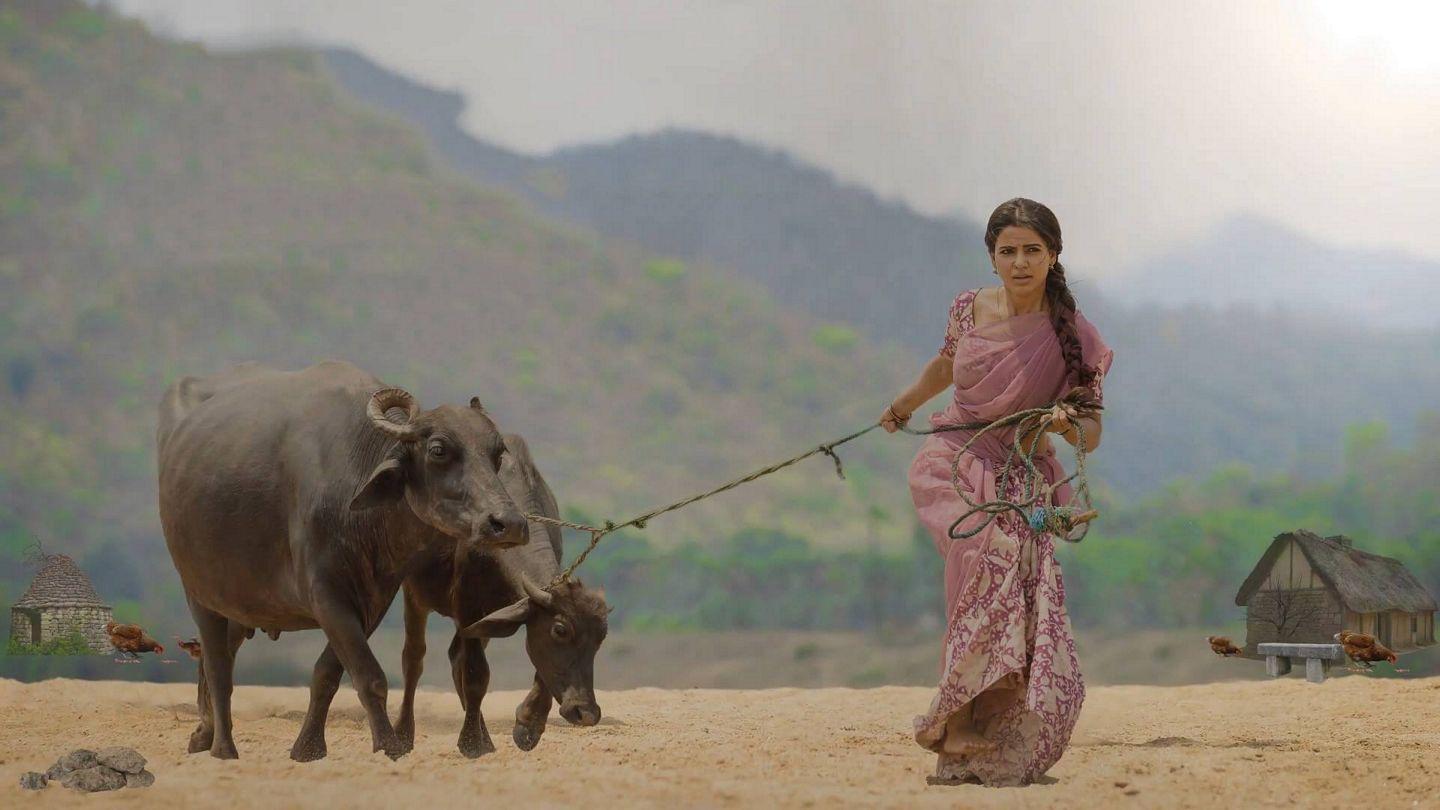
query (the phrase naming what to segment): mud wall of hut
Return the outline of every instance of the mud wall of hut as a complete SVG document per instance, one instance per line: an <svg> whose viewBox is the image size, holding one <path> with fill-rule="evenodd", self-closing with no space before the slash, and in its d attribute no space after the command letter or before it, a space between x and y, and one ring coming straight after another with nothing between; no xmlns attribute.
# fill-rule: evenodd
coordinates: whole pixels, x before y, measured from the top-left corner
<svg viewBox="0 0 1440 810"><path fill-rule="evenodd" d="M1326 587L1298 589L1275 589L1258 591L1252 596L1247 611L1247 646L1253 649L1255 644L1271 642L1312 643L1333 643L1333 635L1341 629L1345 611L1337 596Z"/></svg>

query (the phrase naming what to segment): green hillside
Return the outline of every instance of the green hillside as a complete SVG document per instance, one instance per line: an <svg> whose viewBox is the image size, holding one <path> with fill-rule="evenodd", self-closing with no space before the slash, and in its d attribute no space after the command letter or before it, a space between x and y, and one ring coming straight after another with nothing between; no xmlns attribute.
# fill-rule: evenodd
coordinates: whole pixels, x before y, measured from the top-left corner
<svg viewBox="0 0 1440 810"><path fill-rule="evenodd" d="M9 598L23 585L20 551L34 537L81 560L107 598L171 606L178 587L160 539L155 506L153 441L155 404L169 380L253 359L289 368L332 357L347 358L416 393L425 407L478 394L504 429L525 433L567 511L595 518L622 518L802 450L867 423L917 370L909 355L770 303L760 288L708 267L694 266L547 221L510 196L452 180L432 168L421 142L406 129L344 102L308 53L286 50L224 55L154 37L140 25L76 3L0 3L0 404L9 424L0 434L0 561ZM820 459L654 522L645 536L662 547L731 535L749 525L785 531L822 546L908 546L913 522L903 475L915 440L876 434L849 446L845 483Z"/></svg>

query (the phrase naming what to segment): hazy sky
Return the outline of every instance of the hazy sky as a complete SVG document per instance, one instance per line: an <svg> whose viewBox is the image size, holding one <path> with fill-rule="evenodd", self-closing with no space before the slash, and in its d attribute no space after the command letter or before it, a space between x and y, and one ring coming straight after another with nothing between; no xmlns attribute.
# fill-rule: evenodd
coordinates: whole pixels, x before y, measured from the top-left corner
<svg viewBox="0 0 1440 810"><path fill-rule="evenodd" d="M1195 236L1231 213L1268 215L1328 243L1395 248L1440 259L1440 65L1440 4L1431 0L1171 2L787 2L388 2L265 0L119 0L114 4L172 35L225 45L281 38L353 46L383 64L432 85L461 90L470 101L464 124L476 136L528 153L674 126L726 133L780 148L929 213L963 212L981 220L997 202L1019 194L1053 206L1065 229L1067 259L1098 274L1132 268L1179 239Z"/></svg>

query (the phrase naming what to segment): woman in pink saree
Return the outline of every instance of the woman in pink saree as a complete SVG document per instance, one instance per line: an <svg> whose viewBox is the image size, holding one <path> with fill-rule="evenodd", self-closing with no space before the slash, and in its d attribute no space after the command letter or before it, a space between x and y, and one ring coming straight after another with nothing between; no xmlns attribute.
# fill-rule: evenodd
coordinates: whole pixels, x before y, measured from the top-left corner
<svg viewBox="0 0 1440 810"><path fill-rule="evenodd" d="M1016 463L1012 474L997 481L1014 437L1014 427L987 433L956 460L972 432L931 433L917 452L909 472L909 485L920 520L927 527L944 562L947 621L940 686L927 712L915 719L916 742L939 754L933 784L1019 785L1035 781L1059 760L1067 745L1085 696L1052 535L1032 529L1023 516L1004 511L974 536L952 541L948 529L969 507L955 487L963 488L971 501L1020 500L1025 467ZM945 341L918 380L888 407L881 421L888 432L900 428L914 410L953 384L954 399L930 420L935 425L991 420L1054 402L1075 386L1087 386L1098 401L1113 355L1093 325L1079 313L1058 259L1062 245L1058 221L1048 207L1019 197L998 206L987 224L985 242L1002 287L963 291L954 301ZM1066 477L1046 436L1022 438L1039 442L1034 464L1052 486ZM1098 447L1101 426L1099 415L1079 417L1088 451ZM1079 434L1064 416L1048 427L1074 445ZM1070 486L1062 485L1052 492L1053 505L1069 504ZM987 516L978 513L957 528L957 535L980 526Z"/></svg>

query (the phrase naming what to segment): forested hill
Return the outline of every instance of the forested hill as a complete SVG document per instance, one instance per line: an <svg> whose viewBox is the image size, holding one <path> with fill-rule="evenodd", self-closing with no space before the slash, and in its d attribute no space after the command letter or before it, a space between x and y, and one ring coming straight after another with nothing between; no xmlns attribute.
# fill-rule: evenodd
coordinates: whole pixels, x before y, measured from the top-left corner
<svg viewBox="0 0 1440 810"><path fill-rule="evenodd" d="M555 224L505 192L484 188L431 165L424 143L403 125L352 104L317 66L314 53L285 49L222 55L155 37L139 24L77 2L6 2L0 6L0 407L0 541L9 595L24 589L19 551L34 538L80 559L105 594L163 599L177 587L158 531L153 447L156 405L166 384L180 374L208 374L248 359L293 368L333 356L347 359L415 392L424 407L480 396L504 429L524 433L568 513L597 520L628 517L864 426L911 374L911 359L899 350L878 348L853 330L771 302L763 287L708 268ZM846 481L823 458L655 521L645 535L657 544L710 540L756 525L825 545L908 544L914 522L903 477L915 440L877 434L845 447Z"/></svg>
<svg viewBox="0 0 1440 810"><path fill-rule="evenodd" d="M570 148L537 157L519 155L468 136L456 123L465 101L457 93L432 90L347 51L327 51L326 66L348 92L415 125L447 166L523 196L540 210L680 257L711 260L759 282L780 301L853 327L875 340L895 340L912 350L907 362L916 367L935 350L946 307L956 291L995 281L985 263L979 223L923 216L785 155L731 138L693 132L671 131ZM1087 267L1069 267L1082 308L1115 348L1105 446L1094 466L1121 495L1140 496L1181 475L1202 475L1231 460L1310 478L1330 475L1341 462L1338 437L1354 421L1388 421L1401 442L1414 438L1417 415L1440 399L1440 363L1420 360L1440 357L1440 331L1401 333L1367 329L1362 320L1271 306L1205 306L1205 296L1176 296L1174 305L1117 306L1087 281ZM1274 256L1232 243L1228 253L1206 243L1168 256L1153 271L1155 283L1137 276L1137 289L1250 285L1270 292ZM1345 255L1303 250L1317 277L1332 278L1323 263ZM956 162L984 160L983 156L956 154ZM1232 265L1248 257L1254 266Z"/></svg>

